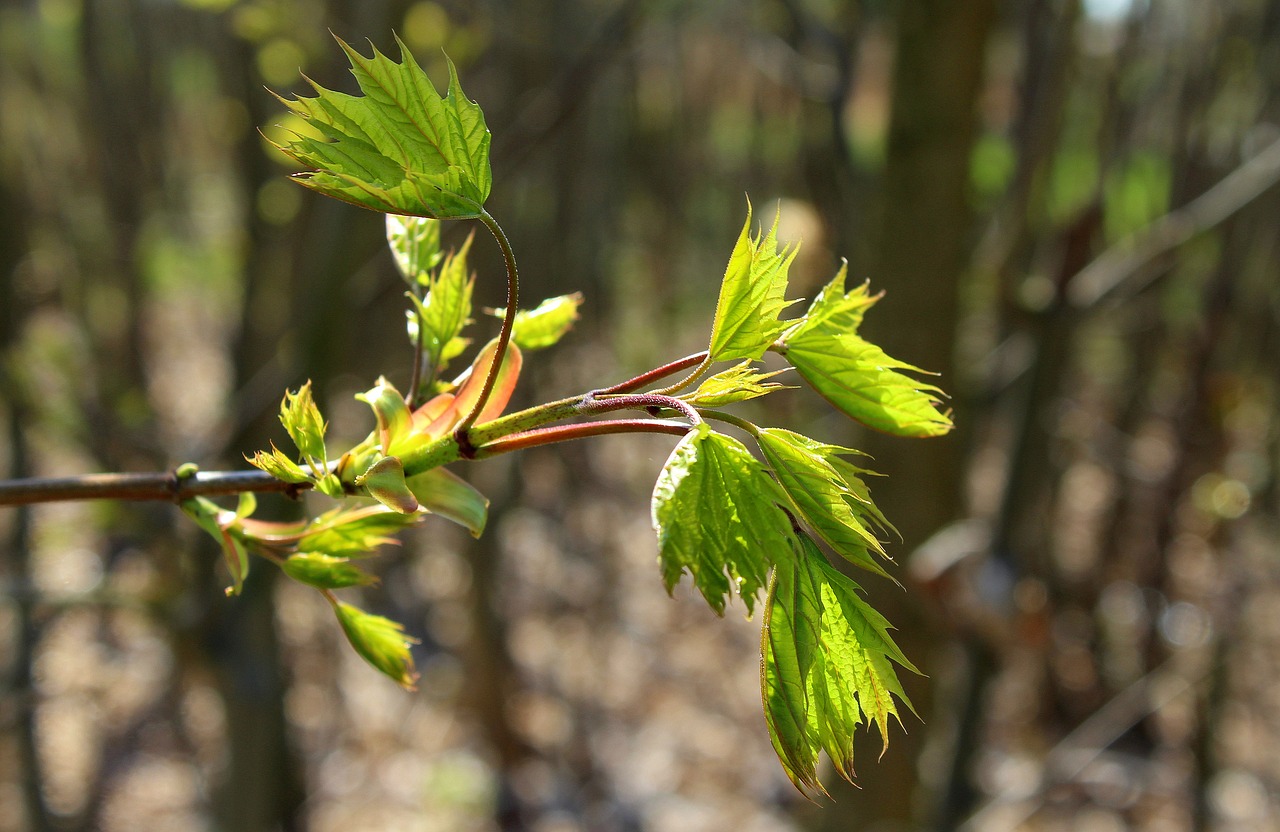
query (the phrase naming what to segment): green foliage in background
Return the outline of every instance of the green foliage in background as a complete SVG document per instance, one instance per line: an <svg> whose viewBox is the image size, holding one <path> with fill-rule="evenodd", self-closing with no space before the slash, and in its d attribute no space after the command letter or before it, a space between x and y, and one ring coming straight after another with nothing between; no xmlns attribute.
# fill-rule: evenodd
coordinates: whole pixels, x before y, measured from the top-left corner
<svg viewBox="0 0 1280 832"><path fill-rule="evenodd" d="M938 436L952 429L938 388L916 379L920 372L857 335L864 314L880 299L864 285L847 290L843 267L800 316L786 319L788 274L798 249L777 241L778 220L753 234L751 209L728 258L706 350L616 384L504 415L528 352L550 348L570 330L583 298L573 293L518 310L516 266L504 233L483 207L491 189L488 131L480 108L464 96L452 64L446 95L440 95L402 43L399 64L376 51L368 59L341 40L362 94L356 97L315 86L317 96L284 102L318 129L323 138L296 137L279 147L307 168L293 180L320 193L387 214L388 244L406 284L408 333L416 357L407 392L383 378L358 398L371 408L374 425L366 439L340 453L326 446L326 425L307 384L283 397L280 419L297 452L261 451L248 461L298 490L314 490L338 501L338 506L296 524L255 521L251 494L230 511L200 497L183 507L224 549L232 593L240 591L254 552L326 597L352 647L374 667L407 688L415 681L410 639L401 625L338 599L336 592L376 581L359 562L402 530L435 513L478 535L484 531L488 503L482 494L442 465L603 433L650 431L681 436L654 485L651 507L661 578L670 593L686 573L717 615L738 595L751 615L763 603L761 686L765 718L778 758L791 781L804 792L821 792L817 764L824 751L843 777L852 778L856 727L874 723L887 746L889 722L907 702L894 665L916 671L890 638L888 622L862 600L858 584L831 565L818 542L855 567L888 578L883 538L893 528L872 502L866 471L848 461L859 453L779 427L757 426L725 408L792 388L773 379L789 370L851 418L877 430L908 437ZM481 345L463 371L450 379L449 368L472 347L466 331L473 323L470 238L456 252L441 251L441 219L478 219L493 233L506 258L509 303L498 336ZM637 411L639 418L609 418L618 411Z"/></svg>

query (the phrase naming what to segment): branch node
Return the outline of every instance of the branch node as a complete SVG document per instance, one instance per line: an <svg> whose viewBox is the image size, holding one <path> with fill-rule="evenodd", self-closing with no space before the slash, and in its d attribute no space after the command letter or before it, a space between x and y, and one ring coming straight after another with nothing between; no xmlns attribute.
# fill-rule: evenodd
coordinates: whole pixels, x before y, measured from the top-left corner
<svg viewBox="0 0 1280 832"><path fill-rule="evenodd" d="M464 459L468 460L472 460L476 459L478 449L471 441L469 429L465 428L459 428L453 432L453 437L458 447L459 456Z"/></svg>

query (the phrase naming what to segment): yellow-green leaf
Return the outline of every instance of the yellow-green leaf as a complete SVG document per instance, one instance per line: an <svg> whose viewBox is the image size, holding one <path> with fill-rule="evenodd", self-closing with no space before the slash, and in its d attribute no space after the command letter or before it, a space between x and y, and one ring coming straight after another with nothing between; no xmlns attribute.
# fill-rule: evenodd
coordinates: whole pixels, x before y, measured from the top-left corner
<svg viewBox="0 0 1280 832"><path fill-rule="evenodd" d="M403 43L397 39L402 62L397 63L375 49L367 58L339 38L363 95L354 96L326 89L312 82L316 96L281 100L292 112L306 119L324 136L320 139L297 135L277 147L310 170L294 175L296 182L329 196L382 212L442 219L462 219L480 216L492 185L489 157L490 135L480 108L463 94L454 65L449 61L450 80L446 95L442 97Z"/></svg>
<svg viewBox="0 0 1280 832"><path fill-rule="evenodd" d="M245 457L249 463L279 479L291 483L306 483L312 480L311 476L287 456L277 449L272 442L270 453L263 451L256 452L253 457Z"/></svg>
<svg viewBox="0 0 1280 832"><path fill-rule="evenodd" d="M414 690L417 677L410 649L417 640L405 635L403 625L384 617L370 614L344 602L338 602L333 607L346 636L357 653L375 668L407 689Z"/></svg>
<svg viewBox="0 0 1280 832"><path fill-rule="evenodd" d="M303 456L315 467L322 467L326 458L324 440L327 425L323 420L312 396L311 382L307 381L296 393L286 393L281 405L280 421Z"/></svg>
<svg viewBox="0 0 1280 832"><path fill-rule="evenodd" d="M435 468L408 478L406 482L422 508L446 518L468 529L473 537L479 538L483 532L487 521L488 499L466 481L446 469Z"/></svg>
<svg viewBox="0 0 1280 832"><path fill-rule="evenodd" d="M752 368L752 361L748 360L705 379L694 393L681 397L694 406L714 408L759 397L780 389L792 389L788 386L772 382L769 379L787 371L785 369L761 374Z"/></svg>
<svg viewBox="0 0 1280 832"><path fill-rule="evenodd" d="M281 565L282 570L293 579L302 583L322 589L337 589L375 583L378 578L365 572L348 559L318 553L302 552L289 557Z"/></svg>
<svg viewBox="0 0 1280 832"><path fill-rule="evenodd" d="M891 663L918 673L889 636L889 622L859 598L859 586L830 565L810 539L802 536L788 558L779 558L770 586L762 631L762 701L773 746L788 777L803 792L825 792L816 774L820 750L827 752L840 776L852 781L854 731L863 722L875 723L887 748L889 717L899 718L897 701L911 707Z"/></svg>
<svg viewBox="0 0 1280 832"><path fill-rule="evenodd" d="M440 224L438 220L428 218L387 214L386 219L386 231L388 243L400 273L410 285L428 286L429 272L436 267L443 258L440 246Z"/></svg>
<svg viewBox="0 0 1280 832"><path fill-rule="evenodd" d="M765 585L770 564L791 544L792 533L790 521L780 506L786 502L785 494L746 448L735 439L712 431L703 423L680 440L656 481L651 507L652 519L658 537L660 562L665 585L670 593L686 571L715 612L722 615L731 586L735 586L751 614L759 589Z"/></svg>
<svg viewBox="0 0 1280 832"><path fill-rule="evenodd" d="M392 535L417 521L419 515L405 515L379 504L353 508L341 507L333 509L315 518L306 528L296 543L300 551L321 553L337 557L356 557L369 555L380 546L397 542Z"/></svg>
<svg viewBox="0 0 1280 832"><path fill-rule="evenodd" d="M523 350L537 350L553 346L568 332L578 317L578 310L584 299L580 292L546 299L533 309L518 311L513 326L512 340ZM501 317L506 313L502 308L493 311L494 316Z"/></svg>
<svg viewBox="0 0 1280 832"><path fill-rule="evenodd" d="M846 293L844 289L847 271L847 263L842 263L838 273L816 296L803 318L799 321L792 335L819 326L828 332L838 334L855 334L862 322L865 312L879 300L884 293L871 295L868 281Z"/></svg>
<svg viewBox="0 0 1280 832"><path fill-rule="evenodd" d="M887 556L880 541L867 526L868 515L878 528L883 519L870 503L866 487L855 477L857 488L845 479L852 466L837 468L840 454L857 453L849 449L825 444L784 429L761 429L756 436L766 460L790 499L795 510L817 534L839 554L852 563L877 574L893 579L872 555Z"/></svg>
<svg viewBox="0 0 1280 832"><path fill-rule="evenodd" d="M879 347L853 334L840 334L821 325L802 329L788 335L781 351L800 374L815 390L845 414L867 426L887 433L913 437L939 436L949 432L953 426L950 416L940 410L942 391L936 386L921 382L902 372L923 373L919 368L890 357Z"/></svg>
<svg viewBox="0 0 1280 832"><path fill-rule="evenodd" d="M384 454L390 456L397 452L397 444L407 437L413 426L412 414L400 392L384 378L380 377L375 387L363 393L356 394L355 398L370 405L374 412L377 425L376 430L380 446Z"/></svg>
<svg viewBox="0 0 1280 832"><path fill-rule="evenodd" d="M385 506L399 513L407 515L415 513L419 506L417 499L407 484L403 466L398 457L383 457L373 464L361 475L356 478L355 485L366 489L369 494Z"/></svg>
<svg viewBox="0 0 1280 832"><path fill-rule="evenodd" d="M733 251L723 279L716 310L710 344L710 356L712 360L758 359L789 325L779 320L780 313L789 305L784 299L787 283L787 272L798 250L798 246L778 248L777 238L778 216L767 234L759 234L753 239L750 234L752 214L749 203L747 219Z"/></svg>

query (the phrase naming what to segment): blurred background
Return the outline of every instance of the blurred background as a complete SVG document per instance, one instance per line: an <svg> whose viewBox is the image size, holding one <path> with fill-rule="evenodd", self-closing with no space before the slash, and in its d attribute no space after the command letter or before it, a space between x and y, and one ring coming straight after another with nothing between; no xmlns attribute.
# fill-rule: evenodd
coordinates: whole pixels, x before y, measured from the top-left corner
<svg viewBox="0 0 1280 832"><path fill-rule="evenodd" d="M1280 1L868 0L438 2L383 0L6 0L0 11L0 471L7 477L244 466L242 455L283 437L275 415L282 392L312 378L338 441L364 436L369 412L351 397L383 373L401 385L409 372L401 285L385 247L381 217L303 191L263 140L288 119L268 91L306 92L299 70L329 88L356 89L330 33L392 51L395 30L439 80L446 49L494 131L492 212L506 227L521 263L524 299L584 291L583 320L555 351L530 356L516 405L583 392L705 347L718 284L750 196L760 217L782 205L782 237L804 240L790 296L811 296L846 256L852 276L887 292L864 329L892 355L941 373L960 427L943 440L897 440L861 433L804 390L768 397L749 415L875 454L875 498L903 534L891 547L905 588L863 581L925 677L904 680L918 710L878 761L878 737L862 738L857 789L831 786L836 801L807 802L787 783L771 751L758 700L758 627L737 604L719 621L684 583L670 600L659 583L647 496L673 441L665 437L611 437L457 467L493 500L489 531L477 542L442 521L427 523L375 562L384 582L360 603L408 624L423 680L411 695L364 666L344 642L323 601L257 566L242 597L225 599L217 551L173 506L101 503L0 510L0 832L83 830L496 830L637 832L743 830L1266 830L1280 827L1280 431L1275 417L1280 369ZM474 249L478 304L502 305L502 261L483 235Z"/></svg>

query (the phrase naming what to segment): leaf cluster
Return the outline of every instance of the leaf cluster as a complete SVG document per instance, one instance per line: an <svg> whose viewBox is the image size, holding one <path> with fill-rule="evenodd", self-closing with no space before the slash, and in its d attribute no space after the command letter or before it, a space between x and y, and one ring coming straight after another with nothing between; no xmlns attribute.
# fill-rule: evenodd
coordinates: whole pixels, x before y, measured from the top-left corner
<svg viewBox="0 0 1280 832"><path fill-rule="evenodd" d="M274 559L289 576L324 593L355 650L381 672L409 687L414 678L409 638L399 624L337 600L333 592L373 581L356 561L429 513L439 514L479 535L486 525L486 498L440 464L456 459L602 433L649 429L683 434L657 478L651 503L662 580L670 593L685 574L718 615L737 594L751 615L762 602L761 683L765 721L787 777L803 792L822 792L816 769L824 751L844 778L853 778L853 739L857 726L875 724L886 746L890 718L899 718L899 702L910 708L894 666L917 672L889 636L890 625L861 598L859 585L829 562L824 550L867 572L890 578L883 538L894 530L872 500L866 471L849 460L859 452L777 427L759 427L724 409L789 388L776 377L798 378L847 416L872 429L906 437L940 436L953 427L939 388L919 379L924 371L890 356L858 334L865 314L879 299L865 284L847 290L844 266L799 316L786 319L788 274L799 247L778 241L779 218L753 234L751 204L723 276L705 355L662 366L619 385L503 416L528 353L555 344L576 320L580 295L554 297L529 310L517 311L514 255L485 205L490 192L489 134L481 108L464 96L453 64L442 96L401 43L399 63L376 51L367 58L340 40L362 94L354 96L313 85L316 96L282 102L317 129L319 137L296 136L279 147L308 169L293 176L298 183L328 196L387 213L387 242L409 290L408 329L415 361L407 397L384 377L357 398L371 406L375 425L368 437L331 461L324 442L325 426L307 385L285 396L280 417L299 454L296 460L273 447L249 462L287 482L355 502L286 528L251 520L251 503L230 511L198 499L183 507L223 545L234 592L244 580L250 551ZM479 219L495 234L507 260L510 310L496 310L504 327L453 380L446 380L447 367L468 349L474 282L468 265L471 237L456 252L442 250L439 220ZM549 423L622 409L644 410L648 419L546 427ZM645 394L638 390L696 364L692 374L671 386ZM737 428L747 441L711 428L712 422Z"/></svg>

